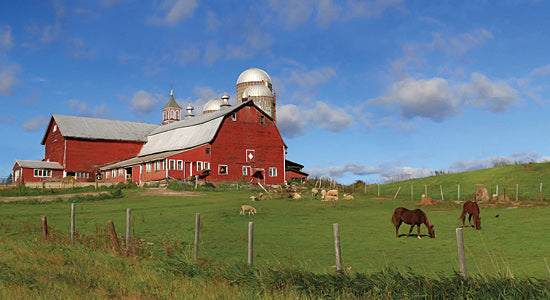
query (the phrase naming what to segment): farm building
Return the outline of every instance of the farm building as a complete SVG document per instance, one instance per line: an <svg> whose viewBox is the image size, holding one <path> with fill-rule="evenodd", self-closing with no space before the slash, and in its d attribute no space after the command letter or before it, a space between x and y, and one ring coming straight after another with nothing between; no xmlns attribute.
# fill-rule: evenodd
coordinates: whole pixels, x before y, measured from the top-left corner
<svg viewBox="0 0 550 300"><path fill-rule="evenodd" d="M14 166L14 182L21 184L26 182L57 181L66 176L73 176L77 181L90 182L97 180L116 182L132 181L138 184L176 178L182 179L196 176L214 181L233 181L240 180L278 184L284 183L287 179L287 165L297 165L286 160L286 146L276 126L275 96L269 75L263 70L253 68L242 72L237 81L237 95L242 95L233 106L229 104L229 97L226 93L219 99L208 101L203 108L203 114L195 116L191 104L186 108L187 113L182 116L182 108L174 99L172 90L168 102L162 109L161 125L136 122L58 115L52 115L42 141L45 148L44 161L31 161L17 160ZM308 176L299 169L303 176Z"/></svg>

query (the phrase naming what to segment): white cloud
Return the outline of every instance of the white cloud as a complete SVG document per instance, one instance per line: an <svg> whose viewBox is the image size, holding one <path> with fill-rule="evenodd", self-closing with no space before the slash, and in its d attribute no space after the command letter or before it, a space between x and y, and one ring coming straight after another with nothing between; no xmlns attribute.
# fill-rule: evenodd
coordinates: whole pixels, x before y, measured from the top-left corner
<svg viewBox="0 0 550 300"><path fill-rule="evenodd" d="M218 19L214 12L210 11L208 11L207 16L207 27L208 31L213 32L217 32L222 23Z"/></svg>
<svg viewBox="0 0 550 300"><path fill-rule="evenodd" d="M311 90L315 89L319 85L328 82L336 76L336 72L333 68L329 67L325 67L312 70L308 71L296 70L291 71L291 74L288 81L298 85L299 86Z"/></svg>
<svg viewBox="0 0 550 300"><path fill-rule="evenodd" d="M16 64L4 65L0 63L0 95L6 95L12 93L12 88L16 85L18 81L17 76L20 71L20 67Z"/></svg>
<svg viewBox="0 0 550 300"><path fill-rule="evenodd" d="M184 66L190 63L195 61L199 58L200 52L198 48L191 46L180 50L178 54L177 53L176 61L177 61L179 65Z"/></svg>
<svg viewBox="0 0 550 300"><path fill-rule="evenodd" d="M441 121L449 117L457 115L460 110L460 102L458 98L454 97L447 81L441 78L435 78L428 80L421 80L407 79L396 83L392 86L388 96L383 96L373 100L372 104L383 105L396 105L402 117L409 120L415 117L421 117L430 119L436 121Z"/></svg>
<svg viewBox="0 0 550 300"><path fill-rule="evenodd" d="M293 137L305 134L312 128L315 128L323 130L328 130L332 132L339 132L351 126L354 121L354 117L341 108L330 107L325 103L321 102L317 102L314 108L310 109L303 109L293 104L279 106L277 110L277 124L282 135L289 137Z"/></svg>
<svg viewBox="0 0 550 300"><path fill-rule="evenodd" d="M487 41L493 39L493 34L489 31L485 29L475 29L475 30L455 36L449 37L444 37L440 32L433 33L433 38L432 42L426 45L427 49L432 50L438 49L450 53L454 53L459 55L463 55L472 49L477 47L481 45Z"/></svg>
<svg viewBox="0 0 550 300"><path fill-rule="evenodd" d="M467 161L463 159L459 159L455 161L449 166L449 170L454 173L477 170L482 169L489 168L505 164L526 163L533 162L539 162L544 161L544 158L540 158L540 155L536 152L520 152L511 154L510 156L498 156L482 159L473 159Z"/></svg>
<svg viewBox="0 0 550 300"><path fill-rule="evenodd" d="M223 55L223 50L218 47L217 43L213 42L210 42L207 46L204 56L204 62L206 66L212 66L215 62L217 60Z"/></svg>
<svg viewBox="0 0 550 300"><path fill-rule="evenodd" d="M47 125L48 119L43 116L39 116L32 119L21 124L21 128L25 131L34 131L39 130L43 128Z"/></svg>
<svg viewBox="0 0 550 300"><path fill-rule="evenodd" d="M248 27L248 31L243 33L243 40L237 45L231 44L226 46L226 55L228 59L237 58L241 59L255 56L258 52L270 48L274 41L273 37L269 34L265 32L260 31L257 27Z"/></svg>
<svg viewBox="0 0 550 300"><path fill-rule="evenodd" d="M151 113L152 111L156 109L156 104L162 100L162 95L153 95L143 90L141 90L134 93L131 100L131 105L132 103L131 109L145 114Z"/></svg>
<svg viewBox="0 0 550 300"><path fill-rule="evenodd" d="M106 106L106 104L102 104L91 109L88 108L88 104L86 102L82 102L76 99L72 99L68 101L68 103L71 111L75 113L80 116L91 117L104 117L110 114Z"/></svg>
<svg viewBox="0 0 550 300"><path fill-rule="evenodd" d="M11 28L8 24L4 26L0 26L0 52L6 52L10 51L13 47L14 45L13 38L11 32Z"/></svg>
<svg viewBox="0 0 550 300"><path fill-rule="evenodd" d="M168 25L172 26L192 16L194 12L198 5L196 0L164 0L159 6L159 10L162 11L161 16L154 16L149 18L149 22L153 24L164 25Z"/></svg>
<svg viewBox="0 0 550 300"><path fill-rule="evenodd" d="M506 111L511 106L519 102L518 91L514 89L504 82L492 82L482 75L477 73L472 73L472 82L465 84L462 88L463 97L465 97L467 102L472 104L476 107L485 109L495 113L501 113Z"/></svg>
<svg viewBox="0 0 550 300"><path fill-rule="evenodd" d="M362 0L358 1L354 0L341 1L323 0L304 0L300 1L284 0L269 0L269 6L276 14L287 30L292 30L309 21L313 17L320 28L326 28L335 22L344 22L356 18L373 18L381 16L387 10L391 8L396 8L402 11L405 11L402 0Z"/></svg>

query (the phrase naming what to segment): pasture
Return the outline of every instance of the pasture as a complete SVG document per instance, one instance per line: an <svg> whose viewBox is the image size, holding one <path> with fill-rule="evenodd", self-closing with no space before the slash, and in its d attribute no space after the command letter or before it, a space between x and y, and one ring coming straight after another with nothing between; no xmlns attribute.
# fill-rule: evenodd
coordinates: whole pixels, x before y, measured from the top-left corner
<svg viewBox="0 0 550 300"><path fill-rule="evenodd" d="M410 228L404 223L400 229L401 238L396 238L391 218L393 210L400 206L415 208L409 200L378 199L355 193L355 200L332 202L322 202L306 196L299 200L281 198L277 195L265 201L251 202L250 195L257 195L258 191L243 190L227 192L203 192L198 196L173 195L165 196L150 194L147 189L124 190L125 198L76 204L76 231L83 235L94 235L105 228L108 220L113 220L120 236L124 234L127 207L132 209L132 235L144 240L142 247L146 247L150 257L165 258L179 254L192 261L195 213L201 213L199 259L201 264L245 264L247 260L247 236L248 222L254 222L254 265L272 267L289 267L316 273L333 273L334 257L333 223L339 223L343 268L352 272L374 273L389 268L435 278L459 273L455 228L461 227L460 214L463 207L451 201L444 201L430 207L422 207L435 227L436 239L429 238L426 227L422 224L421 233L424 237L420 240L415 237L416 228L407 240L404 236ZM467 268L470 275L489 276L499 275L517 278L550 278L550 268L547 262L550 245L547 235L548 207L545 201L527 206L500 205L490 208L481 206L482 230L464 229ZM70 203L64 202L26 204L18 203L0 203L0 237L16 241L40 241L41 231L40 216L47 215L50 229L59 234L69 237ZM253 205L258 210L255 215L238 215L242 204ZM86 247L80 238L74 247Z"/></svg>

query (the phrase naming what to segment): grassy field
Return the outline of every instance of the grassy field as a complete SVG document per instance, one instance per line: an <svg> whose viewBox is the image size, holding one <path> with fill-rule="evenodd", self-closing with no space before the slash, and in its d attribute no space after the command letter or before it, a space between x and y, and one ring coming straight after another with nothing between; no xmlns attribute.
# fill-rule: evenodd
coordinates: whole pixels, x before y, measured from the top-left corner
<svg viewBox="0 0 550 300"><path fill-rule="evenodd" d="M76 203L76 229L80 234L93 236L103 232L108 220L113 220L119 233L124 234L127 207L132 210L132 235L145 241L143 247L155 257L167 257L176 253L192 258L195 213L201 213L200 258L203 263L239 264L247 262L248 222L254 222L254 261L257 265L295 267L316 273L332 273L334 261L333 223L339 223L344 267L357 272L376 272L389 268L435 277L459 272L455 229L459 226L460 205L450 201L442 202L435 206L423 208L435 226L437 238L396 238L390 215L397 206L414 207L410 201L372 198L356 195L355 200L330 203L307 199L296 200L275 197L269 201L251 202L248 197L255 192L242 190L231 192L206 192L201 196L156 196L144 195L141 190L126 190L124 199ZM464 235L468 273L482 275L503 274L518 277L531 277L546 278L550 276L550 269L546 263L550 244L546 236L548 206L543 202L530 207L506 205L481 209L482 230L464 229ZM47 215L50 228L68 238L70 219L70 203L56 202L29 205L1 203L0 236L16 240L35 239L41 235L40 215ZM253 204L259 211L255 216L239 215L240 204ZM401 235L407 233L409 226L404 224L400 230ZM427 235L427 229L422 226L421 233Z"/></svg>

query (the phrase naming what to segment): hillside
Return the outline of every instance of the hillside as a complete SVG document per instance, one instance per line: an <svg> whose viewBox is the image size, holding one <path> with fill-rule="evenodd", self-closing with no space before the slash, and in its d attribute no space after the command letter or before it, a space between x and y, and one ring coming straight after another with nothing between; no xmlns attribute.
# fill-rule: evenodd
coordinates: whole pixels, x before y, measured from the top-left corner
<svg viewBox="0 0 550 300"><path fill-rule="evenodd" d="M400 186L401 188L398 197L403 199L411 197L411 185L413 192L413 199L418 200L427 188L427 195L435 199L441 199L441 190L442 188L445 200L458 199L458 193L460 188L460 200L466 200L473 197L476 188L481 187L486 187L490 195L497 193L497 184L498 186L498 194L503 196L504 192L512 200L516 200L516 184L518 191L518 200L540 200L540 191L542 182L542 199L550 199L550 162L543 163L535 163L508 165L491 168L465 172L439 175L396 182L380 185L380 197L394 197ZM377 194L377 185L370 185L367 190L369 194Z"/></svg>

